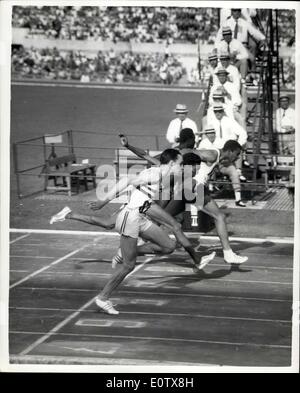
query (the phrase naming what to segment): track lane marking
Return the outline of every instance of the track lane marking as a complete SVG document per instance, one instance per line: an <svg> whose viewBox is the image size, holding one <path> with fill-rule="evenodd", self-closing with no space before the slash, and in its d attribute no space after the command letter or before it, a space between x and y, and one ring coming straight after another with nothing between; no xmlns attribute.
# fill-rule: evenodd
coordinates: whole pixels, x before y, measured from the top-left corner
<svg viewBox="0 0 300 393"><path fill-rule="evenodd" d="M100 232L92 231L83 231L61 230L53 230L31 229L27 229L11 228L9 232L16 233L26 233L49 234L62 234L77 235L102 236L119 236L118 232L112 232L98 231ZM278 238L274 237L258 238L234 237L229 237L229 241L233 241L250 242L257 243L272 242L280 244L294 244L294 238ZM219 240L218 236L206 236L198 232L192 233L184 233L193 238L199 238L200 235L202 240Z"/></svg>
<svg viewBox="0 0 300 393"><path fill-rule="evenodd" d="M33 290L57 291L61 291L86 292L94 292L97 291L92 289L72 288L63 288L51 287L53 288L45 287L20 287L19 289L32 291ZM243 297L227 296L226 294L226 299L245 300L263 301L270 302L286 302L291 303L293 299L287 299L255 298ZM120 293L140 294L165 296L179 296L179 293L169 292L156 292L158 291L153 292L137 291L123 290L119 290ZM200 294L184 293L180 293L180 296L191 297L198 297L219 298L224 299L224 295L212 295Z"/></svg>
<svg viewBox="0 0 300 393"><path fill-rule="evenodd" d="M173 338L150 337L148 336L133 336L123 335L125 336L117 335L112 336L110 335L94 334L72 333L67 333L55 332L51 335L56 336L94 337L96 338L121 339L144 340L152 341L181 342L199 343L210 344L224 345L231 346L248 346L262 348L292 349L290 345L265 344L253 343L248 343L224 341L203 340L195 339ZM39 332L19 331L11 330L10 333L15 334L28 334L41 335L45 332ZM20 356L27 354L27 350L20 352Z"/></svg>
<svg viewBox="0 0 300 393"><path fill-rule="evenodd" d="M50 337L55 334L62 328L72 320L78 316L83 311L91 305L95 300L98 295L96 295L82 306L76 311L59 323L46 334L45 334L37 340L22 351L21 351L19 355L26 355L39 345L45 341ZM125 280L134 273L139 270L147 263L153 259L154 258L150 257L145 260L141 265L136 266L136 267L130 274L126 276Z"/></svg>
<svg viewBox="0 0 300 393"><path fill-rule="evenodd" d="M264 322L273 323L273 322L278 323L282 323L291 324L293 320L283 320L260 318L237 317L225 316L208 315L200 314L194 314L174 313L154 312L132 311L122 311L122 314L135 315L135 314L139 315L143 315L156 316L156 315L163 316L186 317L192 318L215 319L241 320L246 321ZM14 307L12 306L8 309L14 310L51 311L74 312L78 311L75 309L54 308L32 307ZM82 320L80 320L74 324L76 325L83 326L94 326L89 324L78 323ZM81 312L88 313L95 313L95 310L84 310ZM122 319L121 322L125 322Z"/></svg>
<svg viewBox="0 0 300 393"><path fill-rule="evenodd" d="M28 280L32 278L53 266L59 263L81 251L89 245L86 245L79 248L58 259L40 269L36 270L35 272L31 273L23 278L19 280L10 286L9 289L12 289Z"/></svg>
<svg viewBox="0 0 300 393"><path fill-rule="evenodd" d="M28 234L25 234L21 236L17 237L17 238L9 242L11 244L12 244L18 241L31 235L31 233L26 233Z"/></svg>

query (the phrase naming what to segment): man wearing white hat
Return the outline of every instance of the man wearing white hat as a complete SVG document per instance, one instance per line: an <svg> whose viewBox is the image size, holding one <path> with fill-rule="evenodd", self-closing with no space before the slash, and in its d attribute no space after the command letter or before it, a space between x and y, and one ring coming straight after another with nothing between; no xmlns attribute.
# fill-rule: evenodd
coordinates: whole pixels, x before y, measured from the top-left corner
<svg viewBox="0 0 300 393"><path fill-rule="evenodd" d="M209 53L208 59L209 65L208 69L210 76L213 80L213 84L217 82L217 77L215 74L218 68L218 57L217 53L211 53L210 55Z"/></svg>
<svg viewBox="0 0 300 393"><path fill-rule="evenodd" d="M224 26L220 29L222 33L222 39L219 41L216 40L215 46L219 54L227 52L229 54L231 62L238 68L240 72L243 79L245 79L247 75L248 69L248 61L249 55L247 50L243 44L239 40L232 38L232 29L228 26Z"/></svg>
<svg viewBox="0 0 300 393"><path fill-rule="evenodd" d="M234 84L240 92L241 84L241 75L237 67L234 65L230 63L230 55L226 52L222 52L219 54L219 58L221 63L222 68L224 68L228 73L228 80Z"/></svg>
<svg viewBox="0 0 300 393"><path fill-rule="evenodd" d="M181 129L188 128L192 129L195 135L197 142L198 134L198 129L196 123L191 119L187 117L188 112L189 112L185 104L177 104L175 109L174 112L176 113L177 117L170 122L169 126L167 131L166 138L170 144L174 147L178 145L178 141Z"/></svg>
<svg viewBox="0 0 300 393"><path fill-rule="evenodd" d="M290 154L295 155L295 110L290 107L290 99L287 95L282 95L279 100L279 107L276 111L276 129L278 136L279 148L280 154Z"/></svg>
<svg viewBox="0 0 300 393"><path fill-rule="evenodd" d="M248 34L254 38L257 42L264 42L265 38L264 34L259 31L254 25L250 23L241 17L242 16L240 8L232 8L230 17L226 19L224 23L219 30L217 36L217 40L219 41L221 40L222 28L224 24L230 28L232 32L234 38L241 42L242 44L247 45L248 43Z"/></svg>
<svg viewBox="0 0 300 393"><path fill-rule="evenodd" d="M203 137L199 145L198 144L198 148L199 150L206 149L215 149L216 147L214 144L214 143L216 139L216 131L213 125L208 124L204 129L203 133L202 131Z"/></svg>
<svg viewBox="0 0 300 393"><path fill-rule="evenodd" d="M215 114L213 110L213 106L218 104L222 104L224 109L225 115L230 118L234 118L233 106L225 103L225 97L224 97L222 89L218 88L213 92L212 97L212 105L210 105L207 111L206 121L205 124L204 123L203 122L203 127L204 129L206 124L211 124L213 120L216 120Z"/></svg>
<svg viewBox="0 0 300 393"><path fill-rule="evenodd" d="M252 19L253 18L257 15L257 13L256 9L252 8L244 8L242 9L241 10L241 17L251 24L253 24ZM229 19L231 16L231 9L229 8L222 8L220 11L220 26L225 25L228 18Z"/></svg>
<svg viewBox="0 0 300 393"><path fill-rule="evenodd" d="M238 111L242 104L242 99L238 89L233 83L228 81L228 75L229 75L228 71L223 68L219 68L216 73L218 78L218 82L212 86L210 93L209 100L209 104L212 105L213 103L213 95L217 89L222 91L226 103L232 106L234 111Z"/></svg>

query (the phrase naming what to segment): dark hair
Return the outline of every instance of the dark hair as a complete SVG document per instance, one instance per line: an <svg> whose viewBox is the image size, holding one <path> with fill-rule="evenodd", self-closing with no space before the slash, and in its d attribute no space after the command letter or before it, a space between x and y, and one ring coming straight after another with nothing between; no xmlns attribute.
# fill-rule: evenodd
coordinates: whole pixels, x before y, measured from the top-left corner
<svg viewBox="0 0 300 393"><path fill-rule="evenodd" d="M183 128L180 132L179 139L179 143L183 143L190 139L194 139L195 141L195 135L192 129L188 128Z"/></svg>
<svg viewBox="0 0 300 393"><path fill-rule="evenodd" d="M181 154L178 150L174 149L167 149L163 151L160 157L160 163L163 164L167 164L171 161L176 161L179 155L181 155Z"/></svg>
<svg viewBox="0 0 300 393"><path fill-rule="evenodd" d="M242 149L241 145L238 142L234 140L229 140L224 144L223 149L223 151L230 151L232 152L237 151L241 151Z"/></svg>
<svg viewBox="0 0 300 393"><path fill-rule="evenodd" d="M183 165L199 165L201 164L201 160L200 156L194 153L187 153L183 155Z"/></svg>

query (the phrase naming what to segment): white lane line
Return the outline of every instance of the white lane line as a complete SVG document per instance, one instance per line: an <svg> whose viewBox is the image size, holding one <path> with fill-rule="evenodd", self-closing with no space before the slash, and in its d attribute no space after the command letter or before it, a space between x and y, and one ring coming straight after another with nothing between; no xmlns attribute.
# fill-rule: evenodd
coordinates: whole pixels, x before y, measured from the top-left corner
<svg viewBox="0 0 300 393"><path fill-rule="evenodd" d="M268 266L260 266L250 265L242 264L241 267L246 268L250 268L254 270L282 270L293 271L293 268L280 267ZM210 263L209 266L223 267L225 266L224 264Z"/></svg>
<svg viewBox="0 0 300 393"><path fill-rule="evenodd" d="M116 335L88 334L78 333L56 333L56 332L52 334L56 336L85 337L91 337L112 339L141 340L155 341L178 342L200 343L207 344L211 344L231 346L246 346L262 348L291 349L291 346L287 345L267 344L262 344L249 342L239 342L221 341L217 341L196 339L174 338L151 337L147 336L138 336ZM44 333L42 332L18 331L11 330L10 333L15 334L23 334L40 335ZM24 355L26 350L18 355Z"/></svg>
<svg viewBox="0 0 300 393"><path fill-rule="evenodd" d="M106 85L80 84L72 83L68 84L60 83L54 83L32 82L26 82L12 81L11 83L12 85L21 86L40 87L44 87L79 88L95 89L116 90L127 90L150 91L156 91L179 92L198 93L203 91L203 89L197 88L198 89L185 87L179 88L168 88L161 86L162 87L140 86L126 85L122 86L118 85Z"/></svg>
<svg viewBox="0 0 300 393"><path fill-rule="evenodd" d="M260 318L238 317L197 314L172 313L156 312L130 311L122 311L122 314L135 315L163 316L176 317L181 317L185 318L187 317L191 318L216 319L232 320L253 321L257 322L280 323L291 324L293 320L283 320ZM54 308L32 307L14 307L12 306L8 308L12 310L50 311L74 312L78 311L74 309ZM76 322L76 325L85 326L93 326L89 325L89 321L96 321L97 326L101 326L98 324L98 320L83 319ZM110 320L111 324L106 326L112 326L120 323L123 327L123 322L129 322L129 321L120 320L121 322L114 320ZM95 313L95 310L84 310L81 312L88 313Z"/></svg>
<svg viewBox="0 0 300 393"><path fill-rule="evenodd" d="M231 366L203 363L192 363L181 361L156 360L150 361L152 360L129 358L119 358L121 357L114 358L88 357L84 356L84 365L108 365L123 366L133 366L131 365L148 366L179 366L182 368L183 366L194 367L229 367ZM19 364L32 364L37 365L37 364L74 365L82 365L83 361L83 358L78 356L67 356L39 355L29 355L25 356L11 355L9 359L10 359L10 363ZM119 347L112 347L118 351ZM118 371L122 372L121 370Z"/></svg>
<svg viewBox="0 0 300 393"><path fill-rule="evenodd" d="M14 288L19 285L23 283L33 277L34 277L39 274L53 266L61 262L82 250L88 246L86 245L60 258L38 270L26 276L13 284L9 287L10 289Z"/></svg>
<svg viewBox="0 0 300 393"><path fill-rule="evenodd" d="M32 350L45 341L50 337L57 332L72 320L78 316L83 311L91 305L95 300L98 295L96 296L95 296L81 307L75 312L73 313L61 322L58 324L45 335L33 343L20 353L20 355L25 355L32 351ZM150 257L145 260L144 263L136 267L126 278L131 275L135 272L140 269L148 262L154 258ZM87 247L86 245L82 248ZM80 248L78 251L81 250Z"/></svg>
<svg viewBox="0 0 300 393"><path fill-rule="evenodd" d="M83 236L81 235L96 236L112 236L116 237L117 236L121 236L116 232L108 232L84 231L63 230L53 230L33 229L17 229L13 228L9 230L12 233L23 233L44 234L50 234L57 235L55 234L66 235L72 235L72 236L76 235Z"/></svg>
<svg viewBox="0 0 300 393"><path fill-rule="evenodd" d="M48 345L51 347L57 347L61 349L65 349L76 352L85 352L95 354L102 354L111 355L115 354L116 351L120 350L121 346L111 346L110 349L105 349L107 350L101 349L103 350L97 350L89 348L81 347L76 348L76 347L65 346L65 344L63 347L62 343L54 344L53 343ZM84 362L85 364L85 359Z"/></svg>
<svg viewBox="0 0 300 393"><path fill-rule="evenodd" d="M147 258L146 259L146 260L137 266L135 268L131 273L126 276L126 279L141 269L149 262L153 260L153 259L158 260L161 258L156 256L152 256Z"/></svg>
<svg viewBox="0 0 300 393"><path fill-rule="evenodd" d="M10 258L27 258L42 259L54 259L54 257L42 256L22 255L10 255Z"/></svg>
<svg viewBox="0 0 300 393"><path fill-rule="evenodd" d="M76 311L70 315L68 317L58 324L46 334L34 342L21 352L20 353L19 355L26 355L39 345L45 341L50 337L55 334L63 327L73 319L77 317L82 311L91 305L94 301L96 297L96 295Z"/></svg>
<svg viewBox="0 0 300 393"><path fill-rule="evenodd" d="M83 231L61 230L54 230L32 229L21 229L11 228L9 232L16 233L26 233L49 234L59 234L78 235L101 236L119 236L118 232L92 231ZM282 238L272 237L260 238L234 237L234 236L229 238L230 241L234 241L249 242L257 243L272 242L280 244L294 244L294 238L288 237L290 238ZM184 233L188 236L195 238L201 237L201 241L208 240L219 240L218 236L205 236L198 232L194 232L192 233Z"/></svg>
<svg viewBox="0 0 300 393"><path fill-rule="evenodd" d="M282 267L266 266L247 265L243 264L242 267L247 268L251 268L254 270L282 270L293 271L293 268ZM41 256L11 255L10 254L10 258L24 258L45 259L54 259L53 257ZM90 261L91 263L95 262L96 263L100 262L100 260L93 260L93 258L83 258L76 257L72 258L72 261ZM215 263L210 263L210 266L222 267L227 266L227 265L220 263L221 264ZM108 262L111 260L107 260L101 259L101 262ZM168 263L168 261L167 261L163 263ZM86 273L84 274L88 274L90 273ZM260 255L262 254L257 254Z"/></svg>
<svg viewBox="0 0 300 393"><path fill-rule="evenodd" d="M11 241L10 240L10 244L12 244L20 240L29 236L30 236L30 233L26 233L28 234L25 234L21 236L20 236L15 239Z"/></svg>
<svg viewBox="0 0 300 393"><path fill-rule="evenodd" d="M224 299L224 295L208 295L200 294L180 293L180 294L172 292L156 292L158 291L152 292L140 291L120 290L119 293L126 293L138 295L143 294L154 296L153 295L165 296L196 297L219 298ZM63 291L70 292L68 291L79 292L96 292L92 289L72 288L65 288L51 287L53 288L45 287L20 287L19 290L27 290L34 291L32 290L59 291ZM239 297L231 296L226 295L226 299L239 300L261 301L272 302L286 302L291 303L293 299L284 299L262 298Z"/></svg>
<svg viewBox="0 0 300 393"><path fill-rule="evenodd" d="M138 321L134 321L121 319L115 320L117 319L108 319L104 320L94 319L79 319L75 324L75 325L80 326L103 327L112 327L133 328L141 328L146 326L147 322Z"/></svg>

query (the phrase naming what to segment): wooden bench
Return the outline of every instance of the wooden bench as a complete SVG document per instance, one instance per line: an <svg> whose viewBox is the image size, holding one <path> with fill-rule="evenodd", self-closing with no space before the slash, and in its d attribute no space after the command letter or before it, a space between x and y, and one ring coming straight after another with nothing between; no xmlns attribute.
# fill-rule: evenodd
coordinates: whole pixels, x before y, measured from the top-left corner
<svg viewBox="0 0 300 393"><path fill-rule="evenodd" d="M69 155L53 158L46 160L45 171L45 190L66 190L69 196L73 195L71 192L72 180L75 180L77 193L79 192L80 180L84 182L85 189L88 190L88 182L91 181L96 188L96 184L95 173L96 165L92 164L82 164L76 163L76 157L74 153ZM58 178L62 178L63 184L58 186ZM54 180L54 186L49 186L49 180Z"/></svg>
<svg viewBox="0 0 300 393"><path fill-rule="evenodd" d="M266 160L267 165L266 170L266 183L268 184L271 177L273 182L273 183L278 182L278 176L283 176L288 178L287 181L289 181L291 176L292 171L294 170L295 162L295 157L293 156L275 156L271 157L267 157Z"/></svg>
<svg viewBox="0 0 300 393"><path fill-rule="evenodd" d="M129 169L133 166L136 165L142 166L141 170L146 169L146 168L151 166L151 164L149 164L147 160L140 158L134 154L134 153L127 149L122 148L118 148L115 152L115 157L114 164L116 172L116 177L119 178L120 176L120 168L124 169L124 171L127 175ZM160 151L148 151L147 149L147 154L149 154L152 158L158 155L162 152Z"/></svg>

